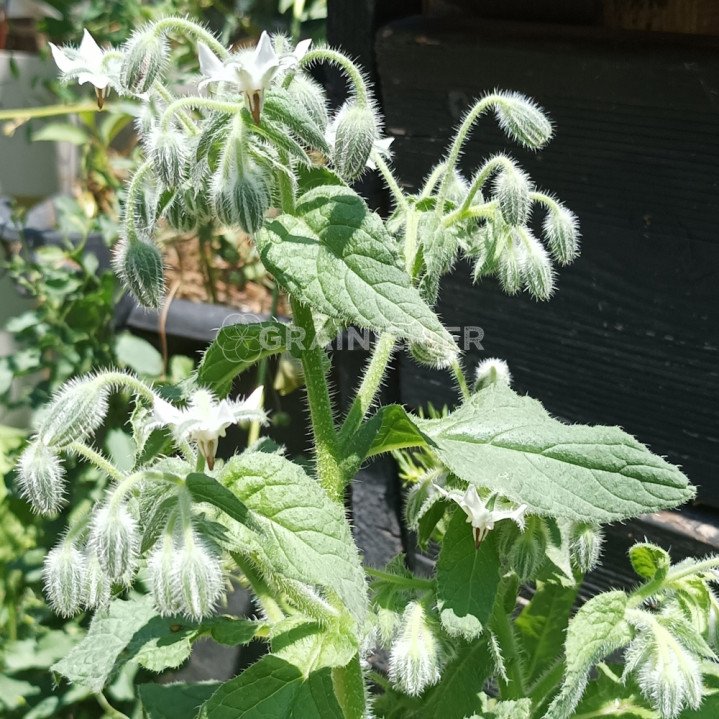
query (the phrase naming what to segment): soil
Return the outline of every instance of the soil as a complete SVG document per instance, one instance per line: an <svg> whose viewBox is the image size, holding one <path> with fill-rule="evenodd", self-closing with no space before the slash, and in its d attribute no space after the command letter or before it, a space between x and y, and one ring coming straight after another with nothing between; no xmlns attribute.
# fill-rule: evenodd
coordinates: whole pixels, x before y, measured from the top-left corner
<svg viewBox="0 0 719 719"><path fill-rule="evenodd" d="M273 279L265 271L258 259L251 238L246 235L238 235L235 241L239 259L234 262L223 259L216 250L214 239L211 246L205 244L201 253L201 243L196 235L174 236L163 241L166 267L166 279L168 290L172 297L192 301L226 305L247 313L281 315L288 316L287 298L281 294L277 299L276 305L273 309Z"/></svg>

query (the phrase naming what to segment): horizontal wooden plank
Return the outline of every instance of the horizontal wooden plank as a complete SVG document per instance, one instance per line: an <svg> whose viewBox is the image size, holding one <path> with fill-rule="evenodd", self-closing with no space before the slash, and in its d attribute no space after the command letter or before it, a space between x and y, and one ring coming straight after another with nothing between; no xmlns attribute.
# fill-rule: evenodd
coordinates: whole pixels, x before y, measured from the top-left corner
<svg viewBox="0 0 719 719"><path fill-rule="evenodd" d="M571 421L618 424L684 468L700 489L701 500L719 504L719 485L714 468L719 441L719 227L719 113L715 99L719 90L719 53L706 39L692 43L632 42L629 35L590 30L543 33L534 27L503 24L433 23L417 20L392 25L379 32L377 48L387 125L395 136L395 162L408 187L416 187L443 153L451 131L471 99L494 87L522 90L549 108L558 128L556 140L540 154L511 149L540 186L554 190L582 219L583 253L576 265L560 271L558 295L548 304L504 296L491 280L472 287L468 266L461 265L444 283L438 308L448 325L480 325L486 332L482 350L467 353L470 366L489 354L508 359L520 391L531 391L556 414ZM443 374L418 367L404 356L401 369L402 399L412 405L453 400L452 385ZM462 165L467 172L493 152L509 145L486 117L467 148Z"/></svg>

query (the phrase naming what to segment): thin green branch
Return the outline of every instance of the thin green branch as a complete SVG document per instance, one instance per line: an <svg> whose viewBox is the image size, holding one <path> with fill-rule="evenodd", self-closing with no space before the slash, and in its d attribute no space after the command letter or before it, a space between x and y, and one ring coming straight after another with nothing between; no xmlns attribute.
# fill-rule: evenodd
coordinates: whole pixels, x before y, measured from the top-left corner
<svg viewBox="0 0 719 719"><path fill-rule="evenodd" d="M106 474L121 485L127 478L124 474L113 465L110 461L97 451L80 442L73 442L67 446L67 451L83 458L89 462L102 472Z"/></svg>
<svg viewBox="0 0 719 719"><path fill-rule="evenodd" d="M388 188L392 194L397 204L401 209L406 210L408 206L406 198L393 174L391 169L379 152L374 148L371 153L371 159L383 177Z"/></svg>
<svg viewBox="0 0 719 719"><path fill-rule="evenodd" d="M193 37L197 40L204 42L212 51L222 59L227 59L230 54L226 48L208 31L201 26L187 19L178 17L168 17L159 21L154 25L153 30L158 35L163 32L175 30Z"/></svg>
<svg viewBox="0 0 719 719"><path fill-rule="evenodd" d="M382 580L395 585L413 589L430 590L434 590L435 585L433 580L414 576L408 577L377 569L370 567L365 567L365 572L369 577Z"/></svg>
<svg viewBox="0 0 719 719"><path fill-rule="evenodd" d="M300 66L308 67L315 62L327 62L336 66L342 69L348 78L353 88L356 101L359 106L366 107L370 105L370 101L368 88L362 73L350 59L340 52L327 48L318 48L308 52L300 61Z"/></svg>

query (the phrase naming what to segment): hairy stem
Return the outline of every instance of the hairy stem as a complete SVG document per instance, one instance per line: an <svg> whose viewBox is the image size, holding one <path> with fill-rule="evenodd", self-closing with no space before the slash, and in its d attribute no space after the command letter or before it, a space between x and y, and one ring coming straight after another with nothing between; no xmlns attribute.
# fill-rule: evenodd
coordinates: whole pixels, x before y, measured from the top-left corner
<svg viewBox="0 0 719 719"><path fill-rule="evenodd" d="M311 310L293 297L291 301L294 323L303 330L303 344L300 355L305 377L310 416L315 444L318 477L321 485L332 499L341 503L344 498L344 481L338 457L337 437L334 422L332 407L325 371L325 356L323 348L318 344Z"/></svg>
<svg viewBox="0 0 719 719"><path fill-rule="evenodd" d="M370 577L388 582L396 585L412 589L417 589L430 590L434 589L434 580L414 576L410 577L406 577L382 570L369 567L365 567L365 573Z"/></svg>
<svg viewBox="0 0 719 719"><path fill-rule="evenodd" d="M300 66L304 66L308 67L315 62L327 62L341 68L348 78L353 88L356 101L359 106L366 107L369 105L369 93L367 85L361 72L353 62L343 54L337 51L326 48L320 48L309 51L300 62Z"/></svg>
<svg viewBox="0 0 719 719"><path fill-rule="evenodd" d="M216 100L211 98L191 97L182 97L170 103L164 111L161 117L160 123L162 131L168 131L175 114L188 109L202 109L211 110L228 114L238 114L242 112L243 105L226 101Z"/></svg>
<svg viewBox="0 0 719 719"><path fill-rule="evenodd" d="M451 365L451 370L455 378L459 390L462 396L463 400L467 400L472 396L469 388L462 368L460 364L459 360L455 359Z"/></svg>
<svg viewBox="0 0 719 719"><path fill-rule="evenodd" d="M370 156L372 161L382 175L387 186L399 207L405 210L408 208L407 201L391 169L379 152L373 149Z"/></svg>
<svg viewBox="0 0 719 719"><path fill-rule="evenodd" d="M102 472L109 476L121 485L127 478L124 474L113 465L110 461L97 451L80 442L74 442L67 446L67 451L82 457L93 465Z"/></svg>
<svg viewBox="0 0 719 719"><path fill-rule="evenodd" d="M271 592L266 583L249 559L238 553L234 552L230 554L242 573L243 573L264 613L268 620L273 623L283 620L285 617L284 613L273 597Z"/></svg>
<svg viewBox="0 0 719 719"><path fill-rule="evenodd" d="M198 40L203 42L217 55L222 59L229 58L229 52L212 34L199 25L187 19L178 17L169 17L158 21L154 26L153 32L159 34L168 31L177 31L191 36Z"/></svg>
<svg viewBox="0 0 719 719"><path fill-rule="evenodd" d="M101 691L95 693L95 697L99 705L108 716L112 719L129 719L129 717L122 712L113 707Z"/></svg>

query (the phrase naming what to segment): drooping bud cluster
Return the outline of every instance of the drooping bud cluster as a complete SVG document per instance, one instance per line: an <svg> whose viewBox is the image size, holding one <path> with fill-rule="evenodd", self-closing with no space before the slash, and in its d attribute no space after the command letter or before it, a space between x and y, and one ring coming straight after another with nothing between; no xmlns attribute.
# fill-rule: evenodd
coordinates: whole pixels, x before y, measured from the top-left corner
<svg viewBox="0 0 719 719"><path fill-rule="evenodd" d="M193 530L186 530L180 537L165 535L154 548L148 560L149 579L153 595L158 611L165 616L181 613L194 620L199 620L212 612L223 591L222 571L219 559L200 536Z"/></svg>
<svg viewBox="0 0 719 719"><path fill-rule="evenodd" d="M553 134L552 125L540 107L530 99L518 93L512 92L498 92L499 100L493 105L500 126L507 135L515 141L531 149L539 149L548 143Z"/></svg>
<svg viewBox="0 0 719 719"><path fill-rule="evenodd" d="M137 523L124 502L111 498L95 511L91 523L88 544L89 548L96 556L102 569L112 581L129 584L134 576L139 556L140 536Z"/></svg>
<svg viewBox="0 0 719 719"><path fill-rule="evenodd" d="M36 438L27 447L21 456L17 467L19 488L22 496L28 501L36 512L42 515L52 515L59 511L62 505L64 497L64 469L59 456L53 449Z"/></svg>
<svg viewBox="0 0 719 719"><path fill-rule="evenodd" d="M116 246L114 252L113 265L117 274L125 285L141 305L148 308L160 308L164 297L165 287L163 259L157 246L151 241L137 238L133 240L124 238Z"/></svg>

